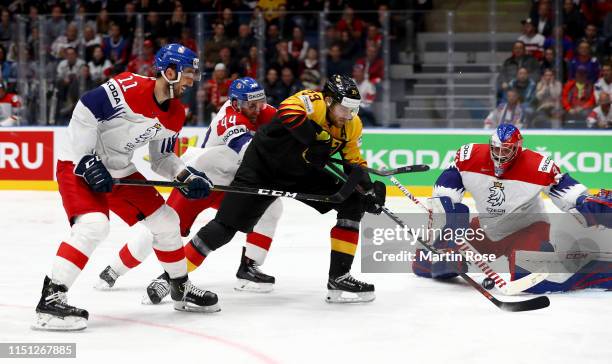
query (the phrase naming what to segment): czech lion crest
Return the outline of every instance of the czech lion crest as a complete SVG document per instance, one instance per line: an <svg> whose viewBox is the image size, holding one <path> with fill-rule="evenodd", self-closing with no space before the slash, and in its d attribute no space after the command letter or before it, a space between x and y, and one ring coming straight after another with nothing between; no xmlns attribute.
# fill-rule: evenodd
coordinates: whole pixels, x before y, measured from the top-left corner
<svg viewBox="0 0 612 364"><path fill-rule="evenodd" d="M501 206L505 201L505 196L503 184L500 182L493 182L493 186L489 188L490 194L488 197L487 201L491 206L496 207Z"/></svg>

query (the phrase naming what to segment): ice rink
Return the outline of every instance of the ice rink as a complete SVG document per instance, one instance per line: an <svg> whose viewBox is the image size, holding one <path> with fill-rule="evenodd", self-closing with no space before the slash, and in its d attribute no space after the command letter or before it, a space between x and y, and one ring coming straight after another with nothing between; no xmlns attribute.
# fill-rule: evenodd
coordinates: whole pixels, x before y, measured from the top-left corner
<svg viewBox="0 0 612 364"><path fill-rule="evenodd" d="M77 362L91 363L331 363L609 363L612 357L612 293L592 291L551 295L551 307L540 311L516 313L502 312L460 280L444 284L406 274L359 274L359 256L353 269L356 277L376 285L377 300L369 304L333 305L324 302L329 256L329 230L336 220L333 214L321 215L294 200L284 200L285 209L264 270L277 278L275 290L268 295L233 291L244 234L239 234L232 243L208 257L203 267L189 275L193 282L219 294L222 311L216 314L197 314L174 311L170 302L156 306L144 306L140 303L146 284L162 270L154 257L118 280L115 291L101 292L92 289L98 275L133 232L115 216L111 217L111 235L97 249L69 294L69 303L90 311L89 328L82 332L70 333L38 332L30 329L43 280L61 240L68 236L68 224L57 192L0 191L0 293L0 342L77 342ZM411 206L406 198L390 198L388 205L394 211L406 211ZM208 212L195 223L198 227L213 216Z"/></svg>

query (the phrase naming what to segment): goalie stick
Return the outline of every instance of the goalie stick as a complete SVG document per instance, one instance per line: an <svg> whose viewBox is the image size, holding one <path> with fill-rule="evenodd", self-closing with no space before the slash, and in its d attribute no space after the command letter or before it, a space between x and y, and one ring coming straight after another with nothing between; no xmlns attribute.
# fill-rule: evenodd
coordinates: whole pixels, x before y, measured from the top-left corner
<svg viewBox="0 0 612 364"><path fill-rule="evenodd" d="M360 166L363 170L369 173L380 176L390 176L398 174L418 172L424 172L429 170L431 168L427 165L421 165L409 165L389 170L381 170L368 167L364 166ZM354 165L350 163L341 159L331 158L330 161L337 164L348 165Z"/></svg>
<svg viewBox="0 0 612 364"><path fill-rule="evenodd" d="M363 176L362 170L358 169L354 169L338 191L330 195L324 195L296 192L278 190L262 188L258 188L235 186L228 186L216 185L210 190L234 193L250 194L277 197L285 197L300 200L306 200L333 203L340 203L347 199L353 191ZM136 180L134 179L113 179L113 183L119 185L148 186L173 187L177 188L186 186L187 184L175 181Z"/></svg>
<svg viewBox="0 0 612 364"><path fill-rule="evenodd" d="M461 272L459 274L465 281L479 292L497 307L505 311L513 312L528 311L536 310L548 307L550 304L550 299L546 296L540 296L521 301L501 301L495 297L478 283L465 273ZM386 207L382 205L382 211L392 220L400 226L407 226L404 222ZM414 236L416 241L418 241L423 247L432 252L438 254L439 252L418 237ZM337 167L331 163L327 165L337 175L343 178L346 178L346 174ZM360 186L356 186L356 191L362 194L366 193Z"/></svg>
<svg viewBox="0 0 612 364"><path fill-rule="evenodd" d="M548 277L549 273L545 272L536 272L528 275L517 280L508 282L505 280L497 273L483 260L477 263L472 263L475 265L488 277L493 280L498 289L505 295L515 295L523 293L523 291L532 287L541 282ZM430 221L431 219L431 211L425 206L403 185L397 179L390 175L389 178L394 185L407 197L416 205L422 208L429 216ZM466 241L459 249L460 252L470 250L475 252L475 249Z"/></svg>

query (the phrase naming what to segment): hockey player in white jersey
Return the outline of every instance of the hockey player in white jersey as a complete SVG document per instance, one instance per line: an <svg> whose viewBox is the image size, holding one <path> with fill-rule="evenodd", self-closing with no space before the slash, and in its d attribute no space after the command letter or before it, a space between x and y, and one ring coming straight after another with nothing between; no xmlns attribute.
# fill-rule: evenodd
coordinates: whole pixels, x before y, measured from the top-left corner
<svg viewBox="0 0 612 364"><path fill-rule="evenodd" d="M188 198L199 199L208 196L212 184L205 174L187 165L174 154L174 145L185 118L185 110L178 98L200 78L197 57L193 51L179 44L168 44L158 51L154 60L159 77L149 78L127 72L120 74L82 96L75 108L67 130L67 143L61 147L57 164L57 179L62 200L71 228L70 236L60 244L50 274L45 277L40 300L36 308L37 320L32 328L46 330L78 330L86 328L88 317L87 310L67 305L67 292L86 264L97 245L107 237L109 230L109 211L113 211L131 226L139 221L149 229L154 238L153 248L161 264L170 277L171 294L175 309L183 311L213 312L219 310L216 295L192 285L188 279L186 262L179 230L179 221L176 212L166 205L162 197L153 187L114 185L113 178L144 179L132 162L133 151L148 144L152 170L165 177L188 184L180 191Z"/></svg>
<svg viewBox="0 0 612 364"><path fill-rule="evenodd" d="M207 129L201 148L189 147L182 157L186 164L204 172L216 184L228 186L231 182L254 132L260 127L270 122L276 111L274 107L267 104L264 90L257 81L249 77L245 77L233 81L229 90L229 100L224 104ZM270 292L276 279L262 272L259 268L264 262L269 250L277 223L282 211L282 203L279 198L266 212L251 232L247 234L239 268L237 273L238 283L235 288L239 290L261 292ZM109 289L114 286L118 278L140 264L151 252L153 237L147 229L141 229L136 238L123 246L112 263L100 273L100 280L95 286L99 289ZM167 202L179 215L182 236L187 237L197 216L207 208L217 209L224 195L222 192L212 192L206 199L196 200L188 200L177 190L173 190ZM158 303L169 293L168 276L164 273L149 285L144 303ZM184 247L189 273L203 263L206 253L198 246L190 242Z"/></svg>
<svg viewBox="0 0 612 364"><path fill-rule="evenodd" d="M469 239L468 243L481 253L510 257L517 251L550 251L550 225L545 216L546 211L540 193L546 193L560 210L571 213L587 227L597 225L612 228L612 201L608 192L594 196L588 195L588 189L566 173L562 173L554 161L542 155L522 147L523 138L519 130L511 124L500 124L491 137L489 144L466 144L458 150L454 164L441 173L435 184L432 198L428 201L434 216L443 218L433 224L454 229L484 229L484 239ZM466 269L464 265L445 261L434 262L417 259L413 264L413 272L420 276L445 279L456 276L458 270ZM461 203L465 192L471 192L479 215L470 222L468 207ZM458 248L456 242L437 240L434 245L439 249L453 251Z"/></svg>

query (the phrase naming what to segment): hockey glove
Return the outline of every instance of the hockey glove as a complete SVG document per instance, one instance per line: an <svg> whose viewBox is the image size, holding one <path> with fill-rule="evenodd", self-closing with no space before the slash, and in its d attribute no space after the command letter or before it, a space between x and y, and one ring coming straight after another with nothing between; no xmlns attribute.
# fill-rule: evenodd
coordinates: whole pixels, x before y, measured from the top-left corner
<svg viewBox="0 0 612 364"><path fill-rule="evenodd" d="M213 185L209 178L202 172L198 171L192 167L188 167L182 171L175 177L175 181L185 183L186 186L177 188L187 199L200 199L205 198L209 195Z"/></svg>
<svg viewBox="0 0 612 364"><path fill-rule="evenodd" d="M385 203L386 197L386 187L381 181L376 181L372 184L372 188L365 193L364 198L364 207L365 211L374 214L380 214Z"/></svg>
<svg viewBox="0 0 612 364"><path fill-rule="evenodd" d="M325 131L321 131L321 132L317 134L317 138L315 142L308 147L303 153L302 156L306 163L310 164L320 169L324 168L330 157L332 140L330 134Z"/></svg>
<svg viewBox="0 0 612 364"><path fill-rule="evenodd" d="M93 154L94 155L85 155L76 166L74 170L74 174L83 178L94 192L105 192L103 193L111 192L113 187L113 182L112 177L97 155Z"/></svg>
<svg viewBox="0 0 612 364"><path fill-rule="evenodd" d="M577 198L576 203L576 210L581 214L576 214L574 215L583 226L588 227L597 225L598 226L604 226L607 228L612 228L612 191L603 189L596 195L582 195Z"/></svg>

